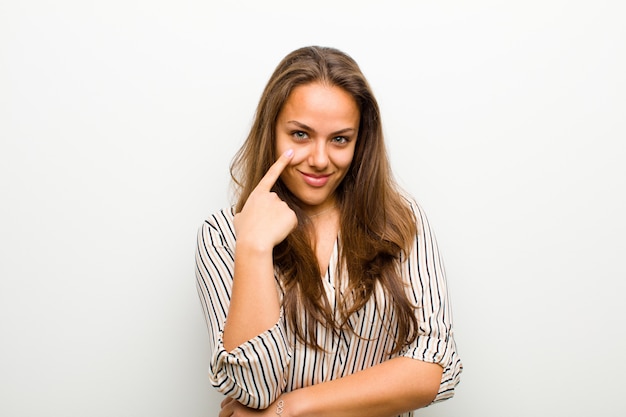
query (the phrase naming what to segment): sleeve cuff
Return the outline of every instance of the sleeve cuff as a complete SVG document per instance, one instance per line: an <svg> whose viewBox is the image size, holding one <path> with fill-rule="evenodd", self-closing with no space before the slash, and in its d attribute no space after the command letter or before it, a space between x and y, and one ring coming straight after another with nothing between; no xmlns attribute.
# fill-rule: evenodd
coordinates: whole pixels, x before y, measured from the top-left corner
<svg viewBox="0 0 626 417"><path fill-rule="evenodd" d="M405 349L402 356L419 360L426 362L439 364L443 369L443 371L438 393L433 402L434 403L442 401L453 397L456 385L460 382L460 374L463 370L463 366L456 352L456 346L453 336L446 339L438 339L426 336L418 336L414 345Z"/></svg>
<svg viewBox="0 0 626 417"><path fill-rule="evenodd" d="M235 399L247 407L259 409L267 408L283 391L287 382L286 373L291 359L292 353L288 346L282 315L280 321L274 326L258 336L246 342L229 352L224 347L221 333L211 359L210 372L210 381L219 392Z"/></svg>

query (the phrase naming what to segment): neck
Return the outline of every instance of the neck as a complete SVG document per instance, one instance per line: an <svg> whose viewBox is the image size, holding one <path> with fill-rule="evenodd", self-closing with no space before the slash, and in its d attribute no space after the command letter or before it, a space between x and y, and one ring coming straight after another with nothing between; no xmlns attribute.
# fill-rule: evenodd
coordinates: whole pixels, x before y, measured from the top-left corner
<svg viewBox="0 0 626 417"><path fill-rule="evenodd" d="M335 203L334 205L312 214L309 214L309 217L312 218L318 217L330 212L334 210L337 206Z"/></svg>

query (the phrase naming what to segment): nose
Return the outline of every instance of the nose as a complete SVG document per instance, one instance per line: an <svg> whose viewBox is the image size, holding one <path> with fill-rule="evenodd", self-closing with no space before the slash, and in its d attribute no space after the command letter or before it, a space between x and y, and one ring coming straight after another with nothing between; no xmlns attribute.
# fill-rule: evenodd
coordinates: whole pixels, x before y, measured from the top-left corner
<svg viewBox="0 0 626 417"><path fill-rule="evenodd" d="M329 163L329 159L326 141L322 140L317 140L312 143L309 155L308 160L309 165L317 170L323 170L327 167Z"/></svg>

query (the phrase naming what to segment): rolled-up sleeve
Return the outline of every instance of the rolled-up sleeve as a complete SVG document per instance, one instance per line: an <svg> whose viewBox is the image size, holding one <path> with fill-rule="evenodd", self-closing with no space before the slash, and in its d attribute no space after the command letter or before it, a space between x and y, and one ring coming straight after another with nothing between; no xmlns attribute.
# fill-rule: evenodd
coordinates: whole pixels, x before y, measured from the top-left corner
<svg viewBox="0 0 626 417"><path fill-rule="evenodd" d="M285 344L284 326L280 323L257 337L246 342L229 353L223 348L221 337L211 358L210 379L212 384L221 392L236 399L243 404L252 408L266 408L282 393L287 382L284 372L287 368L291 355Z"/></svg>
<svg viewBox="0 0 626 417"><path fill-rule="evenodd" d="M463 366L458 355L453 335L452 318L444 267L442 261L434 234L422 209L416 202L410 202L418 222L418 233L412 250L403 266L403 273L409 280L413 301L417 307L416 311L419 327L419 334L416 340L402 351L403 356L441 365L443 372L438 393L433 402L441 401L452 397L456 386L459 382Z"/></svg>
<svg viewBox="0 0 626 417"><path fill-rule="evenodd" d="M232 222L232 213L223 210L205 221L198 231L196 258L196 283L209 334L210 354L209 377L212 385L221 393L230 397L251 408L266 408L281 394L286 385L286 372L291 356L287 341L285 321L281 313L279 321L270 329L229 352L223 347L222 336L232 290L235 237Z"/></svg>

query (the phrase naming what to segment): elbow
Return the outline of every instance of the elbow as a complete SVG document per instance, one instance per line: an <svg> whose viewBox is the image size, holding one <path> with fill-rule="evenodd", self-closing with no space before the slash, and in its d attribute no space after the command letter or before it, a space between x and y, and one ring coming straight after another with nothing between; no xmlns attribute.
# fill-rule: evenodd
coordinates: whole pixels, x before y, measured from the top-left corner
<svg viewBox="0 0 626 417"><path fill-rule="evenodd" d="M411 398L411 405L412 409L417 409L425 407L433 403L439 394L441 383L443 369L440 365L429 363L430 364L421 363L420 377L414 380Z"/></svg>
<svg viewBox="0 0 626 417"><path fill-rule="evenodd" d="M425 407L431 404L436 398L439 392L440 384L440 378L437 380L433 380L426 383L421 391L420 396L423 404L419 407Z"/></svg>
<svg viewBox="0 0 626 417"><path fill-rule="evenodd" d="M266 409L272 405L275 400L279 397L282 392L278 388L271 392L265 393L265 395L257 390L246 389L246 387L239 385L232 379L224 376L222 379L217 379L211 378L212 385L220 394L234 399L241 404L251 409L260 410Z"/></svg>

